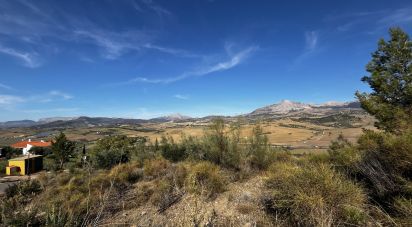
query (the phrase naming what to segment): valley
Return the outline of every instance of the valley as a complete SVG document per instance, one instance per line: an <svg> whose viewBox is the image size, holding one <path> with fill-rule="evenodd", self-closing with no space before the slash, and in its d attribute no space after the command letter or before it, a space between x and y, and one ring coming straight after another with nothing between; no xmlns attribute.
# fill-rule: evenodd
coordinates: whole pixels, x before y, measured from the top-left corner
<svg viewBox="0 0 412 227"><path fill-rule="evenodd" d="M248 114L237 116L220 116L228 125L236 123L241 127L241 138L246 141L251 134L253 126L260 124L271 145L284 147L297 153L314 152L322 152L329 146L330 142L336 139L341 134L350 141L354 142L361 134L364 128L373 129L373 118L363 112L356 103L330 103L315 106L286 100L279 103L258 109ZM26 120L21 127L15 127L19 123L14 121L11 127L5 127L5 122L0 130L0 145L5 146L21 140L32 139L40 139L49 140L61 131L65 133L69 139L91 145L98 140L108 136L123 135L130 137L144 137L151 141L160 140L162 136L172 137L177 142L184 136L201 137L204 133L214 116L199 118L192 118L177 114L175 115L145 120L137 119L75 117L65 118L56 118L44 119L38 122L32 122L29 127Z"/></svg>

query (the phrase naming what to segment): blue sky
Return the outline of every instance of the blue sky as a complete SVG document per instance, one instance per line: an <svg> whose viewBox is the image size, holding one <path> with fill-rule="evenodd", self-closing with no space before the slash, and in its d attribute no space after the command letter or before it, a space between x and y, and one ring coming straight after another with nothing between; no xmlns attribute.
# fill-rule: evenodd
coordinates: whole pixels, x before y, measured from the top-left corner
<svg viewBox="0 0 412 227"><path fill-rule="evenodd" d="M250 112L256 108L286 99L311 103L354 100L355 90L367 91L367 87L359 81L365 73L365 66L376 47L378 39L387 36L388 27L399 26L410 33L412 29L412 3L408 1L386 1L382 0L358 1L268 1L182 0L174 1L146 0L52 1L0 0L0 121L61 116L93 116L149 118L178 112L189 116L202 116L214 114L232 115Z"/></svg>

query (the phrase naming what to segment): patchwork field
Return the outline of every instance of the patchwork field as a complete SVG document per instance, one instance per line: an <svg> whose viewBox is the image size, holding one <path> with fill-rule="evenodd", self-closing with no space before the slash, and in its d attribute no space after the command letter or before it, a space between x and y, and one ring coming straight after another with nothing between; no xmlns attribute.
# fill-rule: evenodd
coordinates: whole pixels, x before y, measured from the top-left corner
<svg viewBox="0 0 412 227"><path fill-rule="evenodd" d="M241 130L241 137L246 140L251 135L253 127L257 124L261 125L271 144L275 146L282 146L287 147L298 153L315 152L324 150L329 146L330 142L334 140L341 134L350 141L354 142L361 134L363 129L374 129L373 124L373 119L366 115L362 115L357 122L349 127L337 127L338 123L330 124L323 124L313 120L303 121L300 119L288 118L273 120L264 120L257 123L240 120ZM163 136L171 136L175 141L179 141L183 135L189 136L200 137L204 134L208 127L208 123L179 122L181 123L167 122L165 123L147 123L139 125L122 125L107 127L75 127L61 130L67 135L69 139L90 144L99 139L112 135L126 135L132 137L145 137L152 141L159 140ZM4 129L0 130L0 145L9 145L17 141L30 138L50 140L60 130L45 130L29 128L16 128L14 129Z"/></svg>

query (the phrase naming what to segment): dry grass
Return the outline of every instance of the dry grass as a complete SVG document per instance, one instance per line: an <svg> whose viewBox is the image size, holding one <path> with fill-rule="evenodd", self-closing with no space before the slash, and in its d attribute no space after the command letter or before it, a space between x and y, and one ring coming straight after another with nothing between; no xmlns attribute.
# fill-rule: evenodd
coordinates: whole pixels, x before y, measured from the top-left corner
<svg viewBox="0 0 412 227"><path fill-rule="evenodd" d="M288 220L292 224L308 226L327 226L347 224L360 225L366 223L366 214L364 210L366 201L366 197L361 188L345 178L341 175L333 170L327 165L322 163L300 166L294 163L288 162L273 164L268 172L267 185L272 191L265 202L269 212Z"/></svg>
<svg viewBox="0 0 412 227"><path fill-rule="evenodd" d="M186 179L186 188L191 192L208 197L212 197L219 193L223 192L225 189L226 180L218 166L213 164L209 162L200 162L191 167L191 168Z"/></svg>

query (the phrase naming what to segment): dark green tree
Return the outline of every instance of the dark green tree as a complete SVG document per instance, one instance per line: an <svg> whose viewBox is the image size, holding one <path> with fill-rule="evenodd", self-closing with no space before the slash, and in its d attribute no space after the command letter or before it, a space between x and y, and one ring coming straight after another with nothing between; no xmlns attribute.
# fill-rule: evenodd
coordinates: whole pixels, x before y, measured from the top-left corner
<svg viewBox="0 0 412 227"><path fill-rule="evenodd" d="M13 157L14 156L16 156L22 154L22 153L21 149L16 149L12 147L8 146L1 148L1 157L6 157L4 158L9 159Z"/></svg>
<svg viewBox="0 0 412 227"><path fill-rule="evenodd" d="M363 109L372 115L376 117L377 121L376 126L381 129L395 133L400 133L411 127L412 119L412 43L408 35L404 31L399 28L392 28L390 31L390 40L386 41L382 38L378 43L378 49L372 55L372 60L366 65L366 70L371 74L362 78L362 82L368 83L372 90L372 93L363 93L357 92L356 95L361 103Z"/></svg>
<svg viewBox="0 0 412 227"><path fill-rule="evenodd" d="M51 150L52 150L53 157L58 165L60 170L61 169L62 169L64 164L69 161L70 157L74 154L75 146L75 142L68 140L65 134L61 132L58 136L56 136L52 142Z"/></svg>

